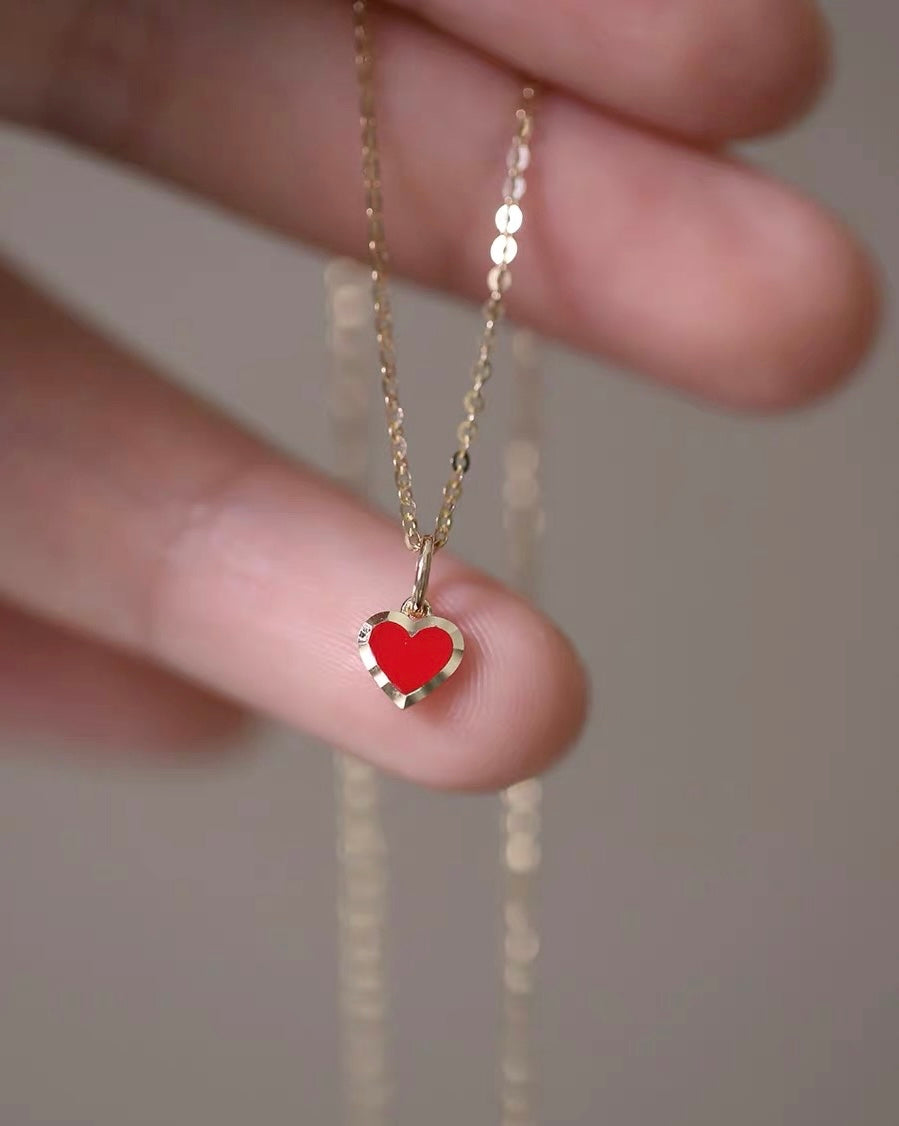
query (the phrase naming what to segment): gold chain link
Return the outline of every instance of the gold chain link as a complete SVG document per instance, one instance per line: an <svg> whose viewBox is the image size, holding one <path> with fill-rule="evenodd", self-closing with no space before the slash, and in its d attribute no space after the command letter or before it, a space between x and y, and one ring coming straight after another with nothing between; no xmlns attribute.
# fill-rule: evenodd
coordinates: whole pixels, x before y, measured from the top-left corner
<svg viewBox="0 0 899 1126"><path fill-rule="evenodd" d="M424 538L419 527L404 427L404 413L399 398L392 314L387 282L388 263L383 214L382 187L376 116L373 46L366 0L354 0L353 9L357 74L359 83L363 171L375 328L384 405L402 526L408 548L420 552ZM433 533L435 551L447 543L465 475L470 465L470 449L477 432L478 418L485 405L483 390L492 373L491 360L498 324L503 311L503 296L510 284L510 264L518 251L515 236L523 220L521 205L530 153L529 142L532 135L534 87L523 87L522 102L515 114L516 126L509 155L501 205L496 214L497 236L490 249L493 266L487 277L488 297L483 309L484 321L469 388L463 399L464 416L456 432L457 443Z"/></svg>

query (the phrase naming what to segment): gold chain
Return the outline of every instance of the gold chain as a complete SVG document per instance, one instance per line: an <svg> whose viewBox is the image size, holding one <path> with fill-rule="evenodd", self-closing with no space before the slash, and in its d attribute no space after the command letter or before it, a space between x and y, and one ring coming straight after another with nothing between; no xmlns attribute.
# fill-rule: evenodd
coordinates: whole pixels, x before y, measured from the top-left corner
<svg viewBox="0 0 899 1126"><path fill-rule="evenodd" d="M406 543L411 550L421 551L424 538L419 527L404 427L404 413L399 398L392 314L387 282L388 263L383 214L382 188L375 104L373 43L366 0L354 0L353 9L357 73L360 95L362 158L375 327L382 388L401 520ZM522 89L522 102L515 114L516 126L509 155L501 205L496 214L497 236L491 247L492 268L487 275L488 296L483 310L484 320L470 386L463 399L464 416L456 431L457 443L433 533L433 548L437 550L447 543L465 475L470 465L470 449L477 432L478 418L485 405L483 390L492 373L491 358L505 293L510 283L510 265L518 251L515 235L523 221L521 202L525 189L525 174L530 158L529 142L532 134L534 88L529 85Z"/></svg>
<svg viewBox="0 0 899 1126"><path fill-rule="evenodd" d="M389 980L387 970L389 862L378 773L374 767L334 751L337 866L339 1024L344 1126L386 1126L395 1119ZM501 799L502 946L501 1021L498 1062L499 1126L535 1126L539 1121L539 1079L534 1031L536 978L540 941L537 913L537 882L541 865L542 825L542 783L532 778L507 789ZM525 596L536 600L540 543L546 529L540 481L542 384L538 351L532 335L521 330L512 337L514 422L505 450L502 494L508 580ZM331 362L328 405L335 448L335 474L362 495L367 492L369 443L365 329L368 320L369 274L365 267L346 259L332 260L326 271Z"/></svg>

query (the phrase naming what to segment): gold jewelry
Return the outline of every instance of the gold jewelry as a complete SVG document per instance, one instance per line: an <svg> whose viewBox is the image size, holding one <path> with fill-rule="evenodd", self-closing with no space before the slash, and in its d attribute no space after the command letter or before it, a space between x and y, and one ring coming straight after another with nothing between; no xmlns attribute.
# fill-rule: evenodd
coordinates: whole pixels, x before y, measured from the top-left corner
<svg viewBox="0 0 899 1126"><path fill-rule="evenodd" d="M381 611L371 616L360 629L356 640L363 663L381 689L403 710L427 696L457 670L464 653L464 637L452 622L432 615L426 598L431 556L447 544L465 476L470 467L470 451L484 404L483 390L490 377L492 351L503 306L503 296L510 283L510 265L519 250L515 236L524 221L521 200L526 187L524 174L529 164L535 90L530 84L522 89L522 102L515 114L515 129L508 160L501 204L496 214L497 236L489 249L493 265L487 276L488 294L478 352L463 403L464 415L457 429L457 443L432 534L422 534L419 525L398 388L392 315L387 283L388 259L383 214L379 148L377 132L373 43L366 0L353 0L357 76L359 84L363 171L374 316L383 397L402 527L408 548L420 554L413 593L399 611Z"/></svg>
<svg viewBox="0 0 899 1126"><path fill-rule="evenodd" d="M346 1126L386 1126L395 1120L391 1061L390 994L387 971L389 859L385 837L378 773L371 765L334 751L337 846L337 902L339 1014L342 1084L342 1123ZM497 1061L500 1126L534 1126L538 1121L538 1079L533 1038L535 967L540 945L536 914L536 879L541 864L542 782L534 778L508 788L501 797L500 841L502 945L501 968L502 1017ZM508 581L532 600L537 595L539 546L545 525L540 483L542 390L536 346L530 333L519 331L512 336L514 422L504 450L502 495ZM328 401L336 454L336 475L362 495L369 483L368 360L364 327L367 317L369 275L365 268L349 260L334 260L327 268L331 373Z"/></svg>

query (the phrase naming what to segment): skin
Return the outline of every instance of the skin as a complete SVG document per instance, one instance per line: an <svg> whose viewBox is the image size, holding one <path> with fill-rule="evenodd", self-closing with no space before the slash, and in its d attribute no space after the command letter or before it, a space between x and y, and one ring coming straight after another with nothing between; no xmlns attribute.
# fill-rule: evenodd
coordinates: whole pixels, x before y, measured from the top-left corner
<svg viewBox="0 0 899 1126"><path fill-rule="evenodd" d="M570 745L584 722L588 684L573 649L551 623L494 582L442 552L432 580L432 600L465 632L469 652L457 676L422 706L402 714L369 684L352 643L360 621L407 589L411 567L393 516L377 515L175 387L3 268L0 283L0 721L17 733L65 732L90 745L189 747L235 730L249 713L268 713L421 784L454 788L493 788L542 770ZM844 382L868 350L878 317L876 273L849 231L822 207L727 155L726 143L781 127L812 106L829 70L828 39L820 16L806 0L434 0L404 0L376 15L386 214L395 271L429 285L476 298L483 287L483 228L495 210L497 153L503 153L522 68L543 85L527 206L528 242L518 262L509 308L516 319L684 393L733 409L765 412L802 405ZM0 113L22 126L56 133L172 181L307 242L354 255L365 245L358 185L357 111L348 5L334 0L63 0L41 5L20 0L0 6Z"/></svg>

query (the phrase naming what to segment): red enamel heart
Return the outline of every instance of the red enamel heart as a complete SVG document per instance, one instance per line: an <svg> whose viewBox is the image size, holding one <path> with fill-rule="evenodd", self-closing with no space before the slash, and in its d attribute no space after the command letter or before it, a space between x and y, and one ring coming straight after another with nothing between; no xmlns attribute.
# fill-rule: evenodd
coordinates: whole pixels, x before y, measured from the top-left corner
<svg viewBox="0 0 899 1126"><path fill-rule="evenodd" d="M429 615L416 619L405 613L384 611L373 616L361 628L358 640L362 660L377 683L400 708L405 708L423 698L452 674L461 662L464 644L461 634L452 622Z"/></svg>
<svg viewBox="0 0 899 1126"><path fill-rule="evenodd" d="M449 633L437 626L430 626L411 636L402 625L392 621L384 621L373 629L369 643L379 666L395 686L404 694L411 694L434 678L445 666L452 656L453 642Z"/></svg>

